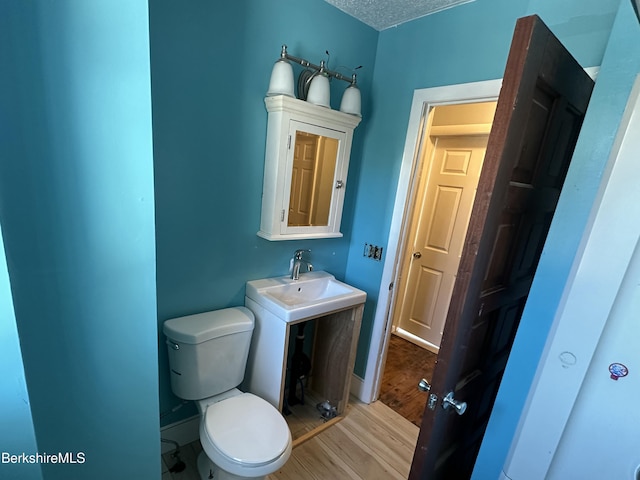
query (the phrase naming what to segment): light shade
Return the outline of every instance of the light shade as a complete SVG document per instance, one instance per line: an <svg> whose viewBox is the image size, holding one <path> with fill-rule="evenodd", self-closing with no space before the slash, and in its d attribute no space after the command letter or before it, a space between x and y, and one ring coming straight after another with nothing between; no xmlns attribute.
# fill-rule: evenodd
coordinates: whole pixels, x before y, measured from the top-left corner
<svg viewBox="0 0 640 480"><path fill-rule="evenodd" d="M294 80L293 69L290 63L285 58L281 58L275 62L271 76L267 96L281 95L294 96Z"/></svg>
<svg viewBox="0 0 640 480"><path fill-rule="evenodd" d="M307 95L307 101L311 103L325 107L330 108L330 86L329 79L322 71L313 77Z"/></svg>
<svg viewBox="0 0 640 480"><path fill-rule="evenodd" d="M346 113L361 116L361 93L359 89L355 83L352 83L345 91L342 98L340 107L340 111Z"/></svg>

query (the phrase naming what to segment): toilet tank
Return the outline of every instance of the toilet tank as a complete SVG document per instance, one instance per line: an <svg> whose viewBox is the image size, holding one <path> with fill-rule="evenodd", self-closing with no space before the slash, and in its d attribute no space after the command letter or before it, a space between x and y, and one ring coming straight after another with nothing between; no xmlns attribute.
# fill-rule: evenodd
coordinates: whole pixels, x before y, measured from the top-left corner
<svg viewBox="0 0 640 480"><path fill-rule="evenodd" d="M170 319L164 322L163 331L167 338L172 389L176 396L189 400L198 400L213 396L239 386L243 379L255 320L252 312L244 307L236 307Z"/></svg>

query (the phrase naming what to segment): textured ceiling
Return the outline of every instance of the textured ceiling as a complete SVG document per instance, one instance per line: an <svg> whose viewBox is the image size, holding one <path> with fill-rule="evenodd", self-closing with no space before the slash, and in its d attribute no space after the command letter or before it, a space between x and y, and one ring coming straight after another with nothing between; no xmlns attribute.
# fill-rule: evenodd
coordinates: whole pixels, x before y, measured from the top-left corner
<svg viewBox="0 0 640 480"><path fill-rule="evenodd" d="M475 0L324 0L336 7L379 31L386 29L417 18L465 3L468 3Z"/></svg>

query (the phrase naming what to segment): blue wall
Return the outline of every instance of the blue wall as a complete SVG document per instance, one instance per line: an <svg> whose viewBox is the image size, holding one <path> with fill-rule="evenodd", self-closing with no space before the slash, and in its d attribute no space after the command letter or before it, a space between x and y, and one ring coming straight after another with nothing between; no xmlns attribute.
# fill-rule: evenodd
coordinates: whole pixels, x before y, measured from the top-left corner
<svg viewBox="0 0 640 480"><path fill-rule="evenodd" d="M340 239L270 242L255 235L259 230L267 115L263 100L268 86L271 70L283 44L287 44L290 53L318 63L330 52L330 67L347 66L344 73L361 64L359 83L363 96L363 121L355 132L351 171L357 170L362 156L362 143L371 111L370 88L378 33L321 0L275 0L267 2L251 0L229 2L157 0L150 4L150 22L156 210L158 319L160 331L163 321L171 317L243 304L245 282L252 279L287 274L291 255L298 248L312 248L311 259L316 269L327 270L342 279L346 268L356 182L349 183L343 221L345 237ZM170 391L166 347L162 333L159 337L160 402L163 413L181 402ZM347 83L334 80L332 84L332 107L337 109ZM191 406L162 419L164 425L195 413Z"/></svg>
<svg viewBox="0 0 640 480"><path fill-rule="evenodd" d="M244 284L248 279L285 274L291 254L296 248L312 248L315 267L328 270L368 293L356 363L356 374L364 375L383 264L366 259L361 254L364 242L386 246L413 92L417 88L501 78L516 18L538 11L584 66L600 64L619 0L566 2L560 7L549 0L480 0L377 33L321 1L236 2L223 7L197 1L186 6L165 0L151 3L152 88L154 111L154 153L157 210L158 288L159 325L169 317L243 303ZM331 65L364 65L359 82L363 91L364 119L356 133L344 219L344 239L271 243L255 236L259 221L266 115L262 100L273 61L282 43L288 43L290 52L319 62L325 49L332 53ZM162 412L180 403L169 390L166 351L160 335L160 395ZM332 96L335 109L344 86L334 81ZM166 424L196 412L192 409L166 418Z"/></svg>
<svg viewBox="0 0 640 480"><path fill-rule="evenodd" d="M5 254L1 224L0 226L0 346L0 364L3 368L3 380L0 384L0 454L18 455L37 451L36 441L22 359L16 324ZM25 478L37 480L42 478L40 465L36 464L27 465L21 464L1 463L0 468L0 476L6 480Z"/></svg>
<svg viewBox="0 0 640 480"><path fill-rule="evenodd" d="M363 374L383 265L361 257L364 242L386 246L414 88L501 78L516 18L538 12L584 66L604 64L592 104L532 294L478 462L477 475L494 474L502 463L567 274L639 60L627 45L636 41L638 27L625 0L610 34L620 0L555 2L551 0L480 0L378 33L320 0L244 0L229 2L153 0L148 10L145 2L68 0L54 3L43 1L3 3L0 19L0 120L0 216L31 413L22 407L20 423L25 427L24 448L36 448L28 427L32 421L39 451L84 451L88 460L83 466L43 466L45 478L158 478L158 414L181 403L170 393L166 352L158 327L168 317L241 304L247 279L285 274L293 250L312 247L313 263L369 293L355 373ZM259 223L266 123L263 100L272 64L284 42L294 54L318 62L329 49L332 67L365 65L358 78L363 94L363 121L356 131L343 222L344 239L270 242L255 236ZM12 391L26 398L18 349L9 354L18 383ZM13 313L2 310L4 334L16 346ZM332 103L336 109L346 83L333 82ZM136 450L123 465L113 453ZM189 415L186 409L165 418L167 424ZM151 150L151 99L153 103L153 156ZM0 294L9 301L6 285Z"/></svg>
<svg viewBox="0 0 640 480"><path fill-rule="evenodd" d="M44 464L41 471L46 479L91 478L159 478L157 326L155 284L154 207L148 21L147 2L80 0L2 2L0 60L0 103L2 107L0 147L0 217L34 429L39 453L85 453L84 465ZM12 446L34 452L33 441ZM19 478L37 478L24 470ZM15 372L19 379L19 365L14 360Z"/></svg>

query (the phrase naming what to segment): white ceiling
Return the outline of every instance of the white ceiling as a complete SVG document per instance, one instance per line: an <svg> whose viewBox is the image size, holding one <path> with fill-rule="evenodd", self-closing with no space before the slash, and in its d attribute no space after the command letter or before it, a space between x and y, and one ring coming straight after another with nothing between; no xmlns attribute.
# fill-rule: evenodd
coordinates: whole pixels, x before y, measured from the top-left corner
<svg viewBox="0 0 640 480"><path fill-rule="evenodd" d="M324 0L336 7L379 31L398 25L405 22L465 3L468 3L475 0Z"/></svg>

